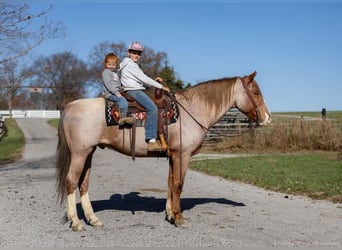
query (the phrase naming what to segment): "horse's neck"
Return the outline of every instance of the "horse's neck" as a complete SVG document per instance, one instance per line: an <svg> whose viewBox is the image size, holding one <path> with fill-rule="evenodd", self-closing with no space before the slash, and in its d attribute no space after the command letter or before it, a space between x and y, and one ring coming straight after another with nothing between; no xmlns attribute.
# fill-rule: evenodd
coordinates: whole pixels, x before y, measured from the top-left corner
<svg viewBox="0 0 342 250"><path fill-rule="evenodd" d="M216 86L208 86L207 90L200 89L197 93L195 87L193 91L194 93L190 95L184 94L183 98L183 103L186 107L187 111L191 114L192 118L194 119L202 125L207 128L209 128L215 124L234 104L234 89L235 83L232 83L228 85Z"/></svg>

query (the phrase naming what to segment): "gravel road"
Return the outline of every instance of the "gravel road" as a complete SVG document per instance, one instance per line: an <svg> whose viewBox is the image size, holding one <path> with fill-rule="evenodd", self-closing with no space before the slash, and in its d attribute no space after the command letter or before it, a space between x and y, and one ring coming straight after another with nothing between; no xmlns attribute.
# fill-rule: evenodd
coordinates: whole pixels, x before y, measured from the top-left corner
<svg viewBox="0 0 342 250"><path fill-rule="evenodd" d="M137 158L134 162L130 157L122 155L110 150L97 150L94 156L90 187L90 195L96 213L105 224L103 228L94 228L86 225L86 231L74 232L70 229L68 223L63 223L65 208L58 205L55 194L55 180L54 157L57 141L56 130L48 126L45 119L16 119L26 136L26 144L23 159L13 164L0 166L0 225L0 247L7 247L119 247L123 246L142 247L296 247L308 246L313 247L342 247L342 205L323 201L315 201L299 196L287 196L281 193L266 191L253 186L234 182L192 171L188 171L182 196L183 214L187 221L187 227L178 229L164 220L164 210L167 185L168 161L164 158Z"/></svg>

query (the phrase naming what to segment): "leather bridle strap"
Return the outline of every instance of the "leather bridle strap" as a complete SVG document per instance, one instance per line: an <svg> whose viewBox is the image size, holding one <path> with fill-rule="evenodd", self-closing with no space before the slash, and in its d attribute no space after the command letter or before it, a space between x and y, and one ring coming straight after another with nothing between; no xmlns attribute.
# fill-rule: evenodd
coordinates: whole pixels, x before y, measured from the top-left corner
<svg viewBox="0 0 342 250"><path fill-rule="evenodd" d="M253 106L256 112L256 119L255 121L257 126L261 125L260 124L260 117L259 110L252 95L250 90L247 85L246 80L245 82L244 78L240 78L240 79L245 90L247 95Z"/></svg>

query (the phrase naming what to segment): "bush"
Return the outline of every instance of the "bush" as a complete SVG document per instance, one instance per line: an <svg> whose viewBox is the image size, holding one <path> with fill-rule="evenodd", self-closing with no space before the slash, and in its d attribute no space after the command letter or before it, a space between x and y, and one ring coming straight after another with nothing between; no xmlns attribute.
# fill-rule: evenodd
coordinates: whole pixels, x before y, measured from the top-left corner
<svg viewBox="0 0 342 250"><path fill-rule="evenodd" d="M315 151L315 150L330 151L342 151L342 130L340 126L331 121L325 120L303 121L305 120L291 120L286 122L276 122L271 125L253 130L245 134L239 136L226 138L222 139L222 141L217 143L215 147L211 147L213 151L227 151L266 152L286 152L306 150Z"/></svg>

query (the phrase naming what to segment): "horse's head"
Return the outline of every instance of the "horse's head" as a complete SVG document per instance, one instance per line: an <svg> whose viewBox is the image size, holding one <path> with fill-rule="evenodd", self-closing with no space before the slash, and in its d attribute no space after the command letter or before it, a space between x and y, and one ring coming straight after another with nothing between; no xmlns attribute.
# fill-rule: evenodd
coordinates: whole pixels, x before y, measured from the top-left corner
<svg viewBox="0 0 342 250"><path fill-rule="evenodd" d="M237 79L237 92L235 103L235 105L239 110L247 115L249 119L255 122L259 125L265 125L271 123L271 115L269 110L264 100L260 89L257 83L254 79L256 75L256 72L253 73L244 77Z"/></svg>

